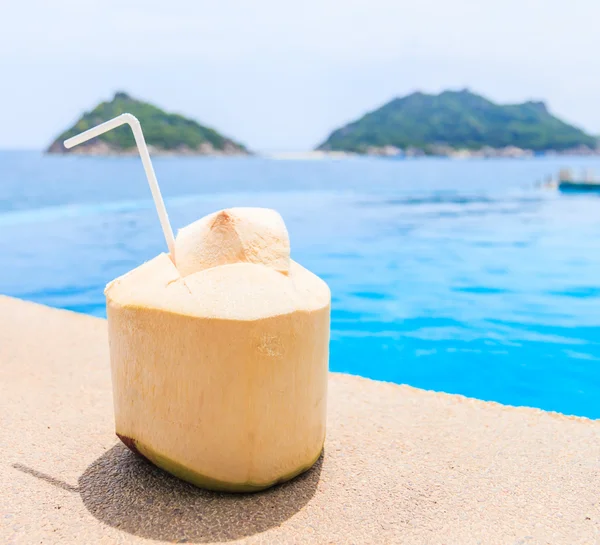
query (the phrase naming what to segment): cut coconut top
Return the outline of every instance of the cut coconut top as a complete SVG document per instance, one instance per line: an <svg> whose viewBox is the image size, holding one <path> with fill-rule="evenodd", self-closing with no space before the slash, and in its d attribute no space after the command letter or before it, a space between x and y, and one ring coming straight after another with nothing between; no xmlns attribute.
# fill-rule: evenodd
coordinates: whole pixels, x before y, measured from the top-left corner
<svg viewBox="0 0 600 545"><path fill-rule="evenodd" d="M167 254L162 254L110 283L105 290L108 301L121 306L146 308L200 317L242 320L253 320L300 311L313 311L330 305L330 291L325 282L290 259L289 237L281 216L272 210L252 208L235 208L214 213L180 230L175 242L176 266Z"/></svg>
<svg viewBox="0 0 600 545"><path fill-rule="evenodd" d="M232 208L208 215L180 230L175 241L175 264L183 277L200 271L228 264L241 263L261 264L284 274L288 274L290 265L290 245L288 233L282 217L275 210L260 208Z"/></svg>

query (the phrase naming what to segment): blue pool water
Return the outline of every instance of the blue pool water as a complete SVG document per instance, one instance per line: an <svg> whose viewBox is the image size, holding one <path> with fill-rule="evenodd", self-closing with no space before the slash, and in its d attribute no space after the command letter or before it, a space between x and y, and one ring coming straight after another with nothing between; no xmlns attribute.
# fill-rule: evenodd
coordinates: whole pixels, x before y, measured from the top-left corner
<svg viewBox="0 0 600 545"><path fill-rule="evenodd" d="M563 194L537 188L534 183L563 166L600 168L600 159L555 159L456 161L436 159L399 161L368 159L313 161L279 161L264 159L158 158L155 166L175 229L217 209L232 206L267 206L281 212L290 230L293 258L327 280L332 290L331 370L517 405L525 405L595 418L600 418L600 196ZM48 157L34 152L0 152L0 293L99 316L105 315L103 292L105 283L166 249L139 159L131 158Z"/></svg>

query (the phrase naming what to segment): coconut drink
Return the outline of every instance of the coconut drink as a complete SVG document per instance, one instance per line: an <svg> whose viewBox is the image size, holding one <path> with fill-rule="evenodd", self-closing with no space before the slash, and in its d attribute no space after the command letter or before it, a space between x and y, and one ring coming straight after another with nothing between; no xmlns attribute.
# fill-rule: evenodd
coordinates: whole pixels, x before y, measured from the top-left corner
<svg viewBox="0 0 600 545"><path fill-rule="evenodd" d="M169 250L109 283L105 291L106 296L116 433L129 448L170 473L203 488L235 492L257 491L290 479L312 467L322 452L325 434L330 318L330 291L325 282L291 259L289 236L281 215L271 209L235 208L215 212L180 230L176 238L172 235L156 179L139 126L128 117L115 125L115 119L65 142L67 148L126 122L132 126L157 206Z"/></svg>

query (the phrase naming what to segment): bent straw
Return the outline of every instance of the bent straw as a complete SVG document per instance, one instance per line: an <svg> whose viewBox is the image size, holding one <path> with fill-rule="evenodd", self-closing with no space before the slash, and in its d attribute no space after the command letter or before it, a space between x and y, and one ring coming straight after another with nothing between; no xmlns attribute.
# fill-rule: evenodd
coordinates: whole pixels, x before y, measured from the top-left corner
<svg viewBox="0 0 600 545"><path fill-rule="evenodd" d="M147 178L157 211L161 225L171 257L174 261L175 252L174 249L175 241L173 231L171 227L155 173L152 165L149 153L141 127L139 120L133 114L125 113L116 117L97 126L83 132L64 141L64 146L69 149L124 124L128 124L131 127Z"/></svg>

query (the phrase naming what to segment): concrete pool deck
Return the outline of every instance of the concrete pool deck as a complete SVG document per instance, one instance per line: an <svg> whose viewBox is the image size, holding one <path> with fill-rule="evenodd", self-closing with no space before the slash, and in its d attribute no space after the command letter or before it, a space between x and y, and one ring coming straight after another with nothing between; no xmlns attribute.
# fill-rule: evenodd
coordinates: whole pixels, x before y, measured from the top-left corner
<svg viewBox="0 0 600 545"><path fill-rule="evenodd" d="M166 542L212 543L216 542L318 544L336 543L471 544L600 544L600 421L563 416L532 409L511 407L338 374L331 374L327 441L324 455L313 470L289 483L260 494L237 496L204 492L167 475L124 449L114 435L106 321L0 296L0 544L98 544Z"/></svg>

